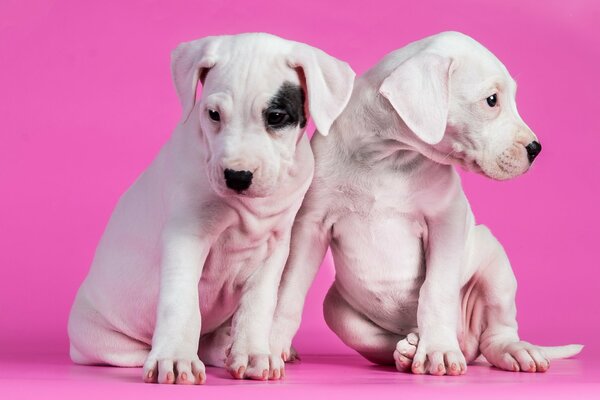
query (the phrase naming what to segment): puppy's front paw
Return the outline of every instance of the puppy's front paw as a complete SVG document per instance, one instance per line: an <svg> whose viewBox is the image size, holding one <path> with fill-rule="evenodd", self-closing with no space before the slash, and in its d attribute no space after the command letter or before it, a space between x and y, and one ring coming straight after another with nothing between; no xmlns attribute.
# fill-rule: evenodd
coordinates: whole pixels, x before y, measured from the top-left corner
<svg viewBox="0 0 600 400"><path fill-rule="evenodd" d="M509 371L520 372L544 372L548 370L550 366L550 362L544 354L543 351L536 346L524 341L500 343L489 346L483 352L486 359L493 365L498 368Z"/></svg>
<svg viewBox="0 0 600 400"><path fill-rule="evenodd" d="M283 379L285 376L285 360L281 354L271 353L269 357L269 368L270 366L269 375L269 379L274 380Z"/></svg>
<svg viewBox="0 0 600 400"><path fill-rule="evenodd" d="M456 339L452 340L429 339L417 336L412 338L413 344L416 340L416 350L412 362L411 371L416 374L447 375L461 375L465 373L467 368L465 358L460 348Z"/></svg>
<svg viewBox="0 0 600 400"><path fill-rule="evenodd" d="M254 354L232 349L229 354L226 360L226 368L233 377L237 379L241 379L268 380L270 368L269 363L269 354Z"/></svg>
<svg viewBox="0 0 600 400"><path fill-rule="evenodd" d="M189 384L204 384L206 380L205 366L195 353L186 355L174 353L166 354L163 352L151 352L146 361L143 368L143 378L146 383Z"/></svg>
<svg viewBox="0 0 600 400"><path fill-rule="evenodd" d="M296 351L291 345L289 341L286 341L286 344L276 343L271 345L271 352L269 358L270 368L269 375L269 379L273 379L276 380L285 377L285 362L293 362L300 359Z"/></svg>

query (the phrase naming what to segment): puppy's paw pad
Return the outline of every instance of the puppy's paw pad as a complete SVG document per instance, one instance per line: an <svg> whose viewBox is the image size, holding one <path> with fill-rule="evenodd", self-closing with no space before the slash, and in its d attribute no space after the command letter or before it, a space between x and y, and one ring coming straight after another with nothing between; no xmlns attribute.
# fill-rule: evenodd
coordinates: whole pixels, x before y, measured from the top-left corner
<svg viewBox="0 0 600 400"><path fill-rule="evenodd" d="M395 363L396 369L401 372L405 372L410 371L413 362L412 358L409 358L403 355L397 350L395 350L393 355Z"/></svg>
<svg viewBox="0 0 600 400"><path fill-rule="evenodd" d="M418 335L414 333L411 333L403 339L398 342L396 346L396 350L400 354L408 358L412 359L416 352L419 340Z"/></svg>
<svg viewBox="0 0 600 400"><path fill-rule="evenodd" d="M412 367L413 359L416 352L419 340L419 336L415 333L411 333L397 343L396 348L393 355L395 363L397 370L403 372L410 371Z"/></svg>

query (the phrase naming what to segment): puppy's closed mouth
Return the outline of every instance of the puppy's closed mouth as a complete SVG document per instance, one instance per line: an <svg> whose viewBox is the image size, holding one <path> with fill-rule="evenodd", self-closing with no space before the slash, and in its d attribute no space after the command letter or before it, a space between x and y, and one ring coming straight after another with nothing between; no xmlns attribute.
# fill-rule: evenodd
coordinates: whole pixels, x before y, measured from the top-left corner
<svg viewBox="0 0 600 400"><path fill-rule="evenodd" d="M264 193L259 190L249 190L251 189L241 190L227 189L223 195L246 199L252 199L265 198L271 196L271 193Z"/></svg>

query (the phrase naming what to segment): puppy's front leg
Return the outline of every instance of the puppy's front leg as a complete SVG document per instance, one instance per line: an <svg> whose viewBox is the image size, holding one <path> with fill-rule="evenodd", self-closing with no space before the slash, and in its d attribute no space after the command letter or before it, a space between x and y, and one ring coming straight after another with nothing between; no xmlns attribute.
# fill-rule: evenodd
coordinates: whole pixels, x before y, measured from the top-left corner
<svg viewBox="0 0 600 400"><path fill-rule="evenodd" d="M321 222L323 218L319 208L313 201L313 197L309 192L293 226L289 254L279 287L278 296L270 337L270 366L273 374L284 375L286 361L293 361L297 356L292 350L292 340L300 326L305 301L308 291L318 272L320 265L324 258L330 241L329 228Z"/></svg>
<svg viewBox="0 0 600 400"><path fill-rule="evenodd" d="M426 251L426 276L419 295L417 319L420 338L412 365L412 372L417 373L429 373L435 375L458 375L466 372L466 362L458 341L458 331L460 304L460 283L465 261L465 245L470 227L474 224L464 193L460 192L455 194L444 209L438 213L427 218L428 232L428 241Z"/></svg>
<svg viewBox="0 0 600 400"><path fill-rule="evenodd" d="M239 307L234 315L232 323L232 332L233 342L226 361L226 367L232 376L238 379L248 378L252 379L265 380L269 379L269 336L274 312L277 300L277 293L282 271L289 252L289 245L290 233L288 232L285 237L273 243L273 252L265 261L264 266L253 274L244 286Z"/></svg>
<svg viewBox="0 0 600 400"><path fill-rule="evenodd" d="M185 232L176 228L167 228L163 234L162 253L159 294L156 325L152 341L152 349L144 365L144 378L145 382L203 384L206 378L204 365L199 359L197 353L201 327L198 286L203 267L210 247L209 243L196 234Z"/></svg>

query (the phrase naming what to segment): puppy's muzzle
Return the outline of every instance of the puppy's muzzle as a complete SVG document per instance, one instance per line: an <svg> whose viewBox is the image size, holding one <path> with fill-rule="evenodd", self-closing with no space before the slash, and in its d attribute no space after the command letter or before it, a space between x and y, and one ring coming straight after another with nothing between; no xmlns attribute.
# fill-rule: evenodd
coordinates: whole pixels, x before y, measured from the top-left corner
<svg viewBox="0 0 600 400"><path fill-rule="evenodd" d="M226 183L227 187L239 193L249 188L252 182L253 173L249 171L237 171L229 169L224 169L224 176Z"/></svg>
<svg viewBox="0 0 600 400"><path fill-rule="evenodd" d="M528 154L528 159L530 163L533 163L534 159L538 156L542 149L542 147L540 143L536 141L532 142L526 146L527 156Z"/></svg>

